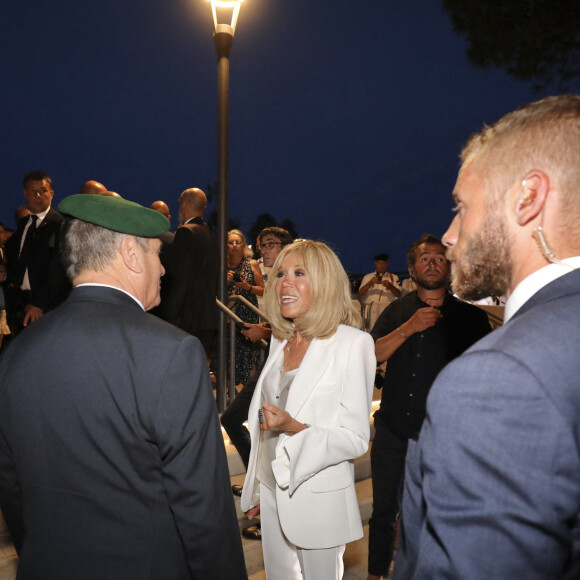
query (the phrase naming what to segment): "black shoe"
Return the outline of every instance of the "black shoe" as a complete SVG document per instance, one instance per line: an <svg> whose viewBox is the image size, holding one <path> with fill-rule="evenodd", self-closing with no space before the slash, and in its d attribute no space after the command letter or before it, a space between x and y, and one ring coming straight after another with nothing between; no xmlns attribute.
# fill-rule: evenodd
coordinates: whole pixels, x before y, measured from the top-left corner
<svg viewBox="0 0 580 580"><path fill-rule="evenodd" d="M232 490L233 494L241 498L243 486L241 485L232 485Z"/></svg>
<svg viewBox="0 0 580 580"><path fill-rule="evenodd" d="M261 540L261 524L257 522L257 524L242 530L242 536L248 539L257 540Z"/></svg>

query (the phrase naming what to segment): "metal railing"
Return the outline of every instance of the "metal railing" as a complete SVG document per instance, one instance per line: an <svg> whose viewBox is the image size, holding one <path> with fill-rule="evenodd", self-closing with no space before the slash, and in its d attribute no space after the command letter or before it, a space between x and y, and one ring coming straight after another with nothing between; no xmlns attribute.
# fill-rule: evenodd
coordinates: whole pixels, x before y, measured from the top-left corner
<svg viewBox="0 0 580 580"><path fill-rule="evenodd" d="M229 359L228 364L222 367L229 370L222 376L216 376L217 384L216 384L218 407L218 412L222 413L235 396L235 354L236 328L245 329L244 321L216 297L216 304L226 318L227 323L229 342ZM265 314L243 296L234 295L227 298L229 304L239 302L243 304L259 316L263 321L267 321ZM268 346L268 342L262 339L255 343L260 348L259 355L260 364L264 360ZM224 401L225 405L220 405L220 401ZM226 374L230 375L228 380Z"/></svg>

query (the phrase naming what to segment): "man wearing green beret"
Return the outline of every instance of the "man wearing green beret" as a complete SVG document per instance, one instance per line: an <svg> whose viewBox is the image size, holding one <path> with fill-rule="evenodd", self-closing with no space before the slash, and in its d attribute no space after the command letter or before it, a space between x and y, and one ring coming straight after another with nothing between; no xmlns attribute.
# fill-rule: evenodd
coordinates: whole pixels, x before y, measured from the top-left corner
<svg viewBox="0 0 580 580"><path fill-rule="evenodd" d="M70 196L60 203L59 211L68 218L63 227L61 255L74 289L65 303L36 322L13 343L0 362L0 505L20 555L18 577L67 580L188 579L247 579L222 438L203 349L196 338L145 312L159 303L159 288L163 269L158 256L161 244L158 237L169 228L169 221L159 213L121 198L85 194Z"/></svg>

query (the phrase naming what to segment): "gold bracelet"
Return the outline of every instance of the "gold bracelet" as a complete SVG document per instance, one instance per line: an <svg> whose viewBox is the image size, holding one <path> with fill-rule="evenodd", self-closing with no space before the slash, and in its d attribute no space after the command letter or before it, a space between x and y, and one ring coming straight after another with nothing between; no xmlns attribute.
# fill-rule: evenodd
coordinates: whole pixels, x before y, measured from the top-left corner
<svg viewBox="0 0 580 580"><path fill-rule="evenodd" d="M398 327L397 330L401 336L405 339L409 338L408 337L405 332L400 328L402 327Z"/></svg>

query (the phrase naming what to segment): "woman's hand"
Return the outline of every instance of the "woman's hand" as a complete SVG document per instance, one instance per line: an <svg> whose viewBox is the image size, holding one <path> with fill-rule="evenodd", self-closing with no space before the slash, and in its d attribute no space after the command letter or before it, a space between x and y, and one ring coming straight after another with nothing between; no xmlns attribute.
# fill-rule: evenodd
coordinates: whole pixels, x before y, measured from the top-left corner
<svg viewBox="0 0 580 580"><path fill-rule="evenodd" d="M258 504L246 512L245 513L247 519L251 521L251 520L259 514L260 510L260 504Z"/></svg>
<svg viewBox="0 0 580 580"><path fill-rule="evenodd" d="M277 407L275 405L263 402L262 407L262 416L263 418L260 424L260 430L276 430L285 432L291 434L297 433L307 428L306 425L297 421L286 411Z"/></svg>

